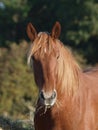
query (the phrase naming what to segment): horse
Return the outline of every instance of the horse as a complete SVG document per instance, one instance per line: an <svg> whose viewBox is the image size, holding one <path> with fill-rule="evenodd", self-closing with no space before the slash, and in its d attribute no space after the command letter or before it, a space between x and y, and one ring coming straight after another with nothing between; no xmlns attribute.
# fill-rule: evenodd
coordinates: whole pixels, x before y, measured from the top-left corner
<svg viewBox="0 0 98 130"><path fill-rule="evenodd" d="M39 91L35 114L34 119L34 124L35 130L98 130L98 69L91 69L87 71L83 71L75 59L75 58L69 48L62 43L59 39L59 38L61 31L61 26L59 22L57 21L54 25L50 34L46 32L39 32L38 34L35 28L32 24L33 23L28 23L27 28L27 34L32 43L29 49L28 54L27 61L33 70L34 74L34 78Z"/></svg>

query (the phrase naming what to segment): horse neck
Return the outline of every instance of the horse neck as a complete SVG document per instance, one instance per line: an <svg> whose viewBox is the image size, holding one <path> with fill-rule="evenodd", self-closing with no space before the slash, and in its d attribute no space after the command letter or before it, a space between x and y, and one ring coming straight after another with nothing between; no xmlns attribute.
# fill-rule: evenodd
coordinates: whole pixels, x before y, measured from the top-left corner
<svg viewBox="0 0 98 130"><path fill-rule="evenodd" d="M65 93L67 95L73 95L75 93L79 86L79 79L80 81L79 76L81 74L81 70L79 66L71 54L69 50L64 48L63 46L62 48L59 61L58 62L58 89L59 91L61 87L61 93Z"/></svg>

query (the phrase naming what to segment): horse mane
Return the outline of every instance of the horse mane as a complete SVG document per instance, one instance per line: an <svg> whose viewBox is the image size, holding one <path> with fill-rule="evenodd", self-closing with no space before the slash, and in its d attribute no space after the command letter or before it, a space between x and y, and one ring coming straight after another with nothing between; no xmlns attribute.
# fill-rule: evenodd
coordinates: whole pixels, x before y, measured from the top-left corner
<svg viewBox="0 0 98 130"><path fill-rule="evenodd" d="M57 71L57 79L59 85L61 85L57 87L61 87L61 92L65 92L66 91L68 95L70 95L74 93L77 89L79 85L79 73L81 69L80 68L78 64L71 53L71 52L68 48L63 45L63 43L57 39L52 39L48 34L44 32L40 32L38 35L38 36L35 40L31 46L29 50L28 57L28 65L29 63L32 67L32 60L31 56L35 54L34 53L38 51L40 54L41 57L42 55L43 57L45 48L48 49L48 53L53 47L53 43L54 44L58 47L60 51L60 55L58 60Z"/></svg>
<svg viewBox="0 0 98 130"><path fill-rule="evenodd" d="M64 92L66 91L68 95L72 95L70 94L74 95L72 94L75 93L79 86L79 76L81 69L80 67L73 56L69 48L64 46L59 40L56 40L56 44L59 44L61 46L60 51L60 55L58 67L58 80L60 81L61 87L61 91Z"/></svg>

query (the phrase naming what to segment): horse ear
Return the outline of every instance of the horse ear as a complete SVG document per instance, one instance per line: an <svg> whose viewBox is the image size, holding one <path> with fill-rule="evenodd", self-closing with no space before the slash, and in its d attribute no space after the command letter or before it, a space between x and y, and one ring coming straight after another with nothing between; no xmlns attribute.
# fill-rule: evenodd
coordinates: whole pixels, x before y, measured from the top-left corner
<svg viewBox="0 0 98 130"><path fill-rule="evenodd" d="M35 39L37 35L37 31L36 30L30 22L27 26L27 34L30 40L33 41L35 40L33 39Z"/></svg>
<svg viewBox="0 0 98 130"><path fill-rule="evenodd" d="M54 26L53 25L52 34L53 39L54 38L58 38L60 36L61 30L61 26L59 22L56 22Z"/></svg>

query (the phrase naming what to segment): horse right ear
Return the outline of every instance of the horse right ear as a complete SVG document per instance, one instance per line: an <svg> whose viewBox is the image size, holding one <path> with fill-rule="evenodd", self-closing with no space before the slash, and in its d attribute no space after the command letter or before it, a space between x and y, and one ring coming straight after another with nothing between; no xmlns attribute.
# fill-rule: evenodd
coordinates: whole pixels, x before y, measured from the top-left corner
<svg viewBox="0 0 98 130"><path fill-rule="evenodd" d="M54 38L58 38L60 36L61 30L61 26L59 22L57 21L53 27L52 32L52 37Z"/></svg>
<svg viewBox="0 0 98 130"><path fill-rule="evenodd" d="M29 23L27 26L27 34L30 40L33 41L35 40L33 39L35 39L37 35L37 31L36 30L33 26L32 23Z"/></svg>

